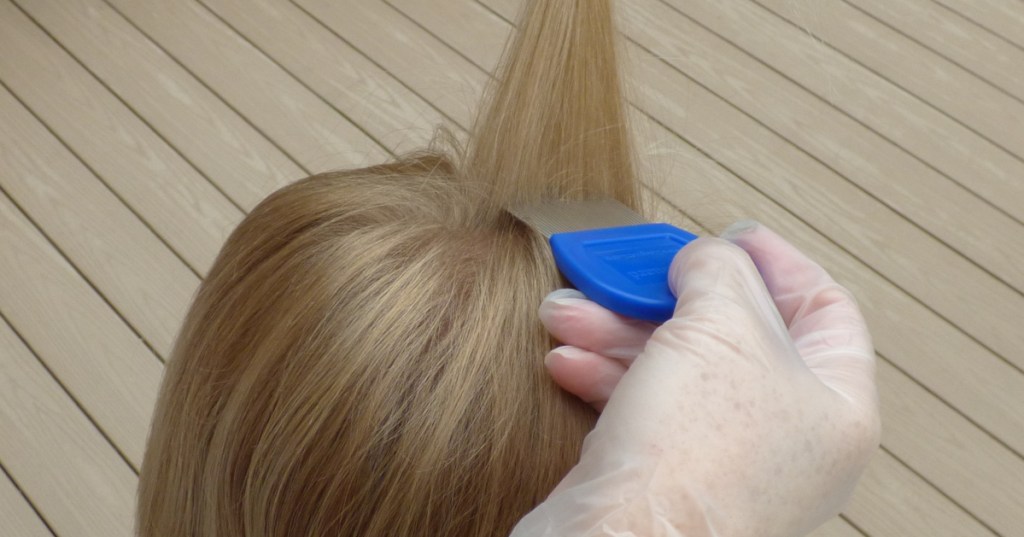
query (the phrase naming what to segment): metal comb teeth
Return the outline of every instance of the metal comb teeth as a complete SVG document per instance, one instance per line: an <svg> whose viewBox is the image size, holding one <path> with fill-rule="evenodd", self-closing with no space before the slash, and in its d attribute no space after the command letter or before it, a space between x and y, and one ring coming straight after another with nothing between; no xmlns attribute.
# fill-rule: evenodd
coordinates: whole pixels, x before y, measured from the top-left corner
<svg viewBox="0 0 1024 537"><path fill-rule="evenodd" d="M548 239L554 234L575 231L616 227L649 223L643 217L618 201L607 199L597 199L581 201L567 201L549 200L512 207L507 210Z"/></svg>

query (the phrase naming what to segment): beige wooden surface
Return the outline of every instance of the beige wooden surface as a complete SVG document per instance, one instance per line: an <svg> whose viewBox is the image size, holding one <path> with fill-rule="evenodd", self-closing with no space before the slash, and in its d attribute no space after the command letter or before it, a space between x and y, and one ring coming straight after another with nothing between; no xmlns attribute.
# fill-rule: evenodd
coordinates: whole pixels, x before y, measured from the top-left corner
<svg viewBox="0 0 1024 537"><path fill-rule="evenodd" d="M426 144L436 124L464 130L506 38L520 0L0 0L0 535L130 535L135 482L162 367L187 304L227 233L270 190L312 172L372 163ZM882 446L845 513L814 533L820 537L1024 535L1024 77L1024 2L1017 0L627 0L619 4L640 151L658 214L700 233L714 233L737 218L756 217L789 237L859 296L877 345L885 432Z"/></svg>

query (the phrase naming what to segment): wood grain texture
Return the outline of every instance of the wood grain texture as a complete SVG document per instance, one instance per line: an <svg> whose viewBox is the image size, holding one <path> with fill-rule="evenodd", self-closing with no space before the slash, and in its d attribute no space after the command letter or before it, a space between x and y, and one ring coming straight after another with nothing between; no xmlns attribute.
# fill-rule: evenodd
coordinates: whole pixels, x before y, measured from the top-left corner
<svg viewBox="0 0 1024 537"><path fill-rule="evenodd" d="M0 369L0 463L27 495L27 501L0 472L0 521L13 513L42 535L30 501L61 536L130 533L134 482L162 367L183 307L229 231L268 192L311 170L375 163L428 142L433 127L443 122L464 135L521 0L202 0L178 2L124 0L0 0ZM1019 126L1024 2L1017 0L830 0L823 2L772 0L625 0L617 2L621 27L634 42L626 46L622 65L632 74L634 123L652 216L707 235L742 217L762 220L818 261L859 298L877 346L885 434L883 444L844 514L813 533L816 537L1018 535L1024 483L1024 336L1019 329L1024 303L1024 159L1014 152ZM1003 97L973 104L974 93Z"/></svg>
<svg viewBox="0 0 1024 537"><path fill-rule="evenodd" d="M126 102L185 157L241 207L249 210L270 191L303 174L302 170L279 151L241 116L105 3L79 0L21 2L23 7L112 90ZM241 153L240 158L226 159L223 154ZM198 133L217 133L217 136L203 136Z"/></svg>
<svg viewBox="0 0 1024 537"><path fill-rule="evenodd" d="M112 0L111 3L156 41L264 132L274 132L270 137L297 162L312 173L333 169L358 167L377 163L388 157L388 153L361 128L342 116L233 31L201 4L190 2L139 2L124 0ZM98 3L102 0L86 0L91 3Z"/></svg>
<svg viewBox="0 0 1024 537"><path fill-rule="evenodd" d="M843 512L870 536L972 537L995 536L993 532L937 490L921 480L907 467L884 450L877 454L863 476L851 502Z"/></svg>
<svg viewBox="0 0 1024 537"><path fill-rule="evenodd" d="M910 467L923 476L937 488L1002 535L1012 535L1020 529L1021 500L1024 496L1024 460L975 426L947 405L936 404L925 389L885 362L880 362L878 371L879 389L886 421L883 444Z"/></svg>
<svg viewBox="0 0 1024 537"><path fill-rule="evenodd" d="M367 2L363 0L341 0L326 2L318 0L296 0L296 4L361 51L432 104L455 123L465 128L470 126L475 108L487 77L474 70L472 64L451 50L437 39L424 32L414 23L389 6L377 1Z"/></svg>
<svg viewBox="0 0 1024 537"><path fill-rule="evenodd" d="M53 535L12 481L4 473L0 473L0 526L0 537L49 537ZM1 362L0 367L4 367Z"/></svg>
<svg viewBox="0 0 1024 537"><path fill-rule="evenodd" d="M635 0L622 10L624 32L654 55L742 110L783 138L883 203L901 216L913 222L986 270L990 271L1019 291L1024 289L1024 269L1017 260L1024 256L1024 225L997 211L976 195L835 108L657 0ZM979 215L971 219L962 218L963 214ZM814 127L827 124L827 129Z"/></svg>
<svg viewBox="0 0 1024 537"><path fill-rule="evenodd" d="M699 87L680 73L667 72L656 62L639 61L638 65L639 91L646 110L703 148L714 157L770 197L781 203L912 294L1020 367L1024 367L1024 333L1018 329L1018 312L1024 310L1024 296L993 278L987 277L973 264L918 228L908 225L900 215L845 181L832 170L777 136L761 124L734 109L729 102ZM987 311L990 315L978 316L976 311ZM962 286L970 280L969 289Z"/></svg>
<svg viewBox="0 0 1024 537"><path fill-rule="evenodd" d="M697 85L680 73L668 69L659 61L637 61L636 65L639 81L637 102L642 109L696 145L764 195L793 213L893 282L1019 367L1024 367L1024 332L1020 331L1017 314L1024 309L1024 296L986 273L958 253L910 223L897 213L845 180L839 175L734 107L729 102Z"/></svg>
<svg viewBox="0 0 1024 537"><path fill-rule="evenodd" d="M201 275L211 263L222 242L241 218L241 212L156 133L55 43L10 1L2 0L0 7L0 80L51 129L138 214L186 260Z"/></svg>
<svg viewBox="0 0 1024 537"><path fill-rule="evenodd" d="M925 535L939 537L979 536L996 535L948 498L920 478L887 451L880 451L870 464L851 502L844 511L846 517L853 521L869 535ZM667 221L699 234L708 234L707 230L677 208L658 198L654 205L654 214L659 221ZM843 519L833 519L809 535L813 537L849 537L863 534ZM890 371L882 374L888 378L894 374Z"/></svg>
<svg viewBox="0 0 1024 537"><path fill-rule="evenodd" d="M731 0L715 3L664 0L673 8L695 20L858 120L1017 219L1024 220L1024 183L1018 180L1024 173L1024 161L977 135L945 114L885 80L750 0ZM826 125L815 125L816 129L828 130Z"/></svg>
<svg viewBox="0 0 1024 537"><path fill-rule="evenodd" d="M874 19L842 0L756 0L762 5L875 72L961 123L1019 158L1024 157L1024 104L987 84L964 69Z"/></svg>
<svg viewBox="0 0 1024 537"><path fill-rule="evenodd" d="M9 325L0 320L0 431L0 458L26 495L45 516L58 535L107 537L132 535L134 499L136 476L13 332ZM9 202L0 199L0 207ZM5 519L0 527L9 527Z"/></svg>
<svg viewBox="0 0 1024 537"><path fill-rule="evenodd" d="M996 534L916 475L887 451L880 451L870 464L851 502L843 512L869 535L918 535L958 537L964 535L980 536ZM662 201L656 205L655 214L660 218L700 234L706 234L707 230L666 202ZM834 519L810 535L818 537L833 536L862 535L857 529L841 519ZM895 375L890 370L879 375L887 379ZM896 386L888 392L900 390L902 386Z"/></svg>
<svg viewBox="0 0 1024 537"><path fill-rule="evenodd" d="M1020 100L1024 100L1024 77L1020 76L1024 66L1024 50L994 35L961 15L930 0L903 0L896 2L881 0L846 0L851 4L918 42L942 55L996 87Z"/></svg>
<svg viewBox="0 0 1024 537"><path fill-rule="evenodd" d="M61 383L136 468L140 465L150 419L162 370L162 364L88 284L46 240L4 194L0 196L0 280L0 311ZM22 471L1 454L0 459L13 475ZM5 433L0 437L11 439L15 438Z"/></svg>
<svg viewBox="0 0 1024 537"><path fill-rule="evenodd" d="M660 159L677 162L676 168L663 168L653 175L653 185L677 205L713 229L719 229L733 219L754 216L785 226L786 233L819 259L860 297L880 351L931 389L980 422L1002 439L1014 445L1019 452L1024 452L1024 418L1015 409L1024 403L1024 376L959 331L951 324L912 300L905 292L874 274L867 267L812 231L784 210L788 197L777 205L689 145L679 143L675 133L663 131L640 146L647 162L655 144L664 155ZM460 33L462 28L473 28L472 32L491 35L489 39L477 38L476 49L500 49L504 31L482 13L469 20L468 11L460 14L430 17L420 14L424 22L460 21L459 25L435 26L435 33L446 36ZM672 102L671 92L692 96L694 90L681 79L667 87L643 78L645 88L664 87L662 100ZM631 57L632 66L649 63L642 54ZM643 132L660 128L649 123ZM964 368L965 360L969 360L973 367ZM391 0L398 5L413 4ZM685 112L675 108L680 116Z"/></svg>
<svg viewBox="0 0 1024 537"><path fill-rule="evenodd" d="M357 48L338 38L315 19L294 4L277 0L251 0L243 4L232 0L201 0L201 2L254 45L347 115L376 139L387 149L397 153L420 149L429 142L436 127L448 120L426 101L365 56Z"/></svg>
<svg viewBox="0 0 1024 537"><path fill-rule="evenodd" d="M186 266L79 161L4 89L0 88L0 156L0 186L34 221L55 244L160 355L166 357L199 280Z"/></svg>
<svg viewBox="0 0 1024 537"><path fill-rule="evenodd" d="M983 27L994 34L1024 49L1024 15L1017 0L932 0L937 3L960 14Z"/></svg>
<svg viewBox="0 0 1024 537"><path fill-rule="evenodd" d="M421 5L400 0L392 0L393 4L401 8L407 8L411 10L412 16L424 24L436 35L445 38L458 32L460 28L469 27L475 32L481 32L481 27L486 26L482 20L469 20L466 12L459 11L455 13L446 12L436 13L432 16L424 11ZM974 466L982 466L991 469L983 460L975 458L968 464ZM894 521L898 521L902 515L898 508L890 511L890 516ZM968 525L974 520L958 509L960 518ZM932 398L926 405L938 408L945 406L940 402ZM958 461L973 458L968 454L961 453L957 455ZM918 480L917 485L925 490L931 490L930 486ZM897 423L895 427L899 430L904 430L907 423ZM932 466L929 471L941 471L941 465ZM885 372L888 378L894 374L894 370ZM1021 462L1016 460L1015 464L1018 469L1022 467ZM918 431L905 433L909 436L914 436ZM479 51L481 43L477 41L476 45ZM495 36L495 42L500 42L500 38ZM936 497L941 498L941 495L932 493ZM949 504L941 507L948 508L951 504ZM683 174L688 177L694 174ZM453 37L453 42L459 40ZM462 52L470 54L467 50ZM715 187L708 185L709 189ZM926 397L921 400L931 399ZM429 25L432 20L433 26Z"/></svg>
<svg viewBox="0 0 1024 537"><path fill-rule="evenodd" d="M658 190L671 202L684 210L697 221L717 231L724 223L750 216L768 224L820 263L856 296L871 328L876 349L887 360L905 370L921 383L1020 452L1024 452L1024 418L1018 410L1024 403L1024 376L898 288L882 278L826 238L808 229L804 223L778 205L766 201L748 185L739 181L720 165L686 144L671 145L668 141L661 146L679 162L675 176L687 178L684 183L664 181L658 182ZM666 130L660 137L669 141L674 135Z"/></svg>

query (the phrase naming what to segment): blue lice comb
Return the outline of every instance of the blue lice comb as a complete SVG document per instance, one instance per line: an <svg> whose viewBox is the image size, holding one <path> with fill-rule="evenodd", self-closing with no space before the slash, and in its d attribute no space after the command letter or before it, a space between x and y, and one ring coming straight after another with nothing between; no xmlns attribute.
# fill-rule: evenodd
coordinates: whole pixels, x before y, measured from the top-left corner
<svg viewBox="0 0 1024 537"><path fill-rule="evenodd" d="M556 264L563 276L590 299L610 310L632 318L661 323L672 317L676 303L668 285L668 269L676 253L697 236L666 223L648 223L638 214L616 201L603 199L588 201L548 201L511 208L511 213L549 239Z"/></svg>

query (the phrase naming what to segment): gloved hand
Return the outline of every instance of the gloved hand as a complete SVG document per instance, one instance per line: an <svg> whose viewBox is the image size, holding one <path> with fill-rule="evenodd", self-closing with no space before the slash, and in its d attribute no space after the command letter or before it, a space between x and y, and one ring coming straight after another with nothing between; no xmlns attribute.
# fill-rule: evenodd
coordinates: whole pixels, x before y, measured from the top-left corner
<svg viewBox="0 0 1024 537"><path fill-rule="evenodd" d="M852 296L816 264L766 227L750 222L735 228L727 239L697 239L675 257L668 278L678 301L674 317L659 327L618 316L568 290L555 291L541 306L541 317L552 335L568 345L554 350L545 359L551 374L561 386L604 411L586 440L580 460L546 500L517 524L512 537L657 536L784 537L803 535L841 511L880 440L880 427L873 347L862 316Z"/></svg>

